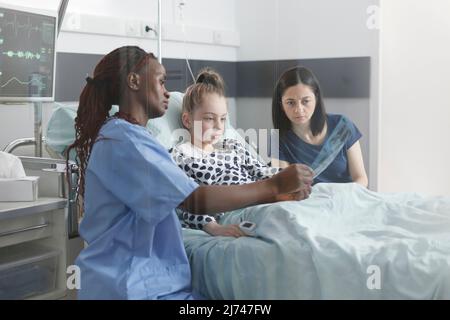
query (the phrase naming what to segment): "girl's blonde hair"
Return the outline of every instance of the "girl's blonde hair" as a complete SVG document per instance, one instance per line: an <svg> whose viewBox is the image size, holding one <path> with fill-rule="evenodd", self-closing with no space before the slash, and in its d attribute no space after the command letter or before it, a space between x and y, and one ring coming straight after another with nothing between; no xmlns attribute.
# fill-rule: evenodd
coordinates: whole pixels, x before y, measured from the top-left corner
<svg viewBox="0 0 450 320"><path fill-rule="evenodd" d="M223 79L219 73L214 70L210 68L205 68L200 71L194 84L188 87L184 96L182 106L182 113L186 112L190 114L194 111L195 107L201 104L203 99L205 95L210 94L216 94L222 97L225 97L225 85Z"/></svg>

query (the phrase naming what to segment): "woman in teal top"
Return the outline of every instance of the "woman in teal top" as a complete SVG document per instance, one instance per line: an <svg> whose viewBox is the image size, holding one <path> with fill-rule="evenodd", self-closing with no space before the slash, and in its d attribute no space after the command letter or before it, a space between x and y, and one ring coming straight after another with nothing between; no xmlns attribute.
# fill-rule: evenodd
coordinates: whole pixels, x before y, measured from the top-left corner
<svg viewBox="0 0 450 320"><path fill-rule="evenodd" d="M272 150L278 151L278 156L273 155L273 165L283 167L293 163L303 163L315 170L315 176L314 183L325 182L345 183L350 182L356 182L367 188L368 182L359 141L362 136L356 125L343 115L326 114L319 83L311 71L303 67L296 67L286 71L282 74L275 87L272 103L272 114L274 128L280 130L271 136Z"/></svg>
<svg viewBox="0 0 450 320"><path fill-rule="evenodd" d="M165 87L166 71L152 55L137 47L123 47L113 51L104 57L96 67L92 78L88 77L86 85L82 92L75 122L76 139L66 152L75 149L80 170L80 192L84 199L84 217L80 226L80 233L87 244L76 260L81 272L81 288L78 293L79 299L193 299L189 261L184 248L180 225L175 210L178 206L192 213L201 214L224 212L255 204L273 202L279 194L293 193L298 196L311 193L312 173L305 165L291 166L267 180L240 186L199 186L176 165L169 154L145 128L149 119L163 116L168 106L169 94ZM119 111L113 118L108 115L112 105L119 105Z"/></svg>

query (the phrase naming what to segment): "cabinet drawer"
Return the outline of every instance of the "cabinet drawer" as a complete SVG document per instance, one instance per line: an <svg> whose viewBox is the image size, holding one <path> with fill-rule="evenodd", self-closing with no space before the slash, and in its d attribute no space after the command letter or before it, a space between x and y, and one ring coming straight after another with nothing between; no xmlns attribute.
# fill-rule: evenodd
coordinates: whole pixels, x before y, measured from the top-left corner
<svg viewBox="0 0 450 320"><path fill-rule="evenodd" d="M0 249L0 299L23 299L43 294L55 290L59 251L55 249L41 246L29 242L29 243L6 247Z"/></svg>
<svg viewBox="0 0 450 320"><path fill-rule="evenodd" d="M0 224L0 247L3 247L28 241L45 238L51 236L53 229L52 212L46 212L44 213L4 220Z"/></svg>

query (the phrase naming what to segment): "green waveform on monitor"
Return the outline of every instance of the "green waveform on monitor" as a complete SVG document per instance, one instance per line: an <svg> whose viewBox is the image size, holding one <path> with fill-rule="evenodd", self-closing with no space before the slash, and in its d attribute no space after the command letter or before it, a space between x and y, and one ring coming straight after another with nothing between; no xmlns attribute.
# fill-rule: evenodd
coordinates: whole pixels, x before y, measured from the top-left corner
<svg viewBox="0 0 450 320"><path fill-rule="evenodd" d="M23 24L23 19L19 19L19 17L16 13L14 16L14 20L10 21L4 21L2 22L2 26L6 29L10 30L14 33L15 37L19 37L19 30L27 34L27 38L31 38L32 32L40 32L40 30L39 26L34 26L31 22L31 21L30 17L27 17L27 19L26 24Z"/></svg>
<svg viewBox="0 0 450 320"><path fill-rule="evenodd" d="M21 81L17 78L15 77L13 77L7 81L3 84L0 85L0 88L3 88L9 85L10 83L15 82L21 85L33 85L37 86L42 89L46 88L46 85L39 79L35 78L30 81L26 81L28 82Z"/></svg>
<svg viewBox="0 0 450 320"><path fill-rule="evenodd" d="M16 57L20 59L33 60L35 59L40 61L41 55L40 53L35 53L28 51L16 51L18 52L10 51L6 51L8 52L3 52L3 55L5 55L11 58L12 58Z"/></svg>

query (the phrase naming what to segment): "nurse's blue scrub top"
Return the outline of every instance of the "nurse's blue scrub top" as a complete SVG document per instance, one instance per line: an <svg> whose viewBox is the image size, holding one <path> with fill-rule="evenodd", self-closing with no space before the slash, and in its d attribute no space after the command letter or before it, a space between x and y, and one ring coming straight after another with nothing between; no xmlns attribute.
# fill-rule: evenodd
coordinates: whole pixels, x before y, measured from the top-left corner
<svg viewBox="0 0 450 320"><path fill-rule="evenodd" d="M327 114L327 124L328 128L325 140L322 145L313 145L304 141L291 130L288 131L285 136L279 139L279 159L291 163L302 163L311 166L321 150L323 145L326 144L333 131L344 116L335 114ZM355 124L346 118L346 122L350 131L350 136L334 160L319 176L315 178L313 184L322 182L343 183L353 182L350 173L348 163L347 151L363 136ZM272 139L277 139L277 136L273 134Z"/></svg>
<svg viewBox="0 0 450 320"><path fill-rule="evenodd" d="M80 254L76 261L81 271L81 289L78 294L78 299L191 299L191 274L189 264L183 243L180 224L174 209L199 186L173 162L169 154L144 127L132 124L120 119L113 118L101 128L98 139L93 148L86 171L85 214L80 227L81 236L89 244Z"/></svg>

